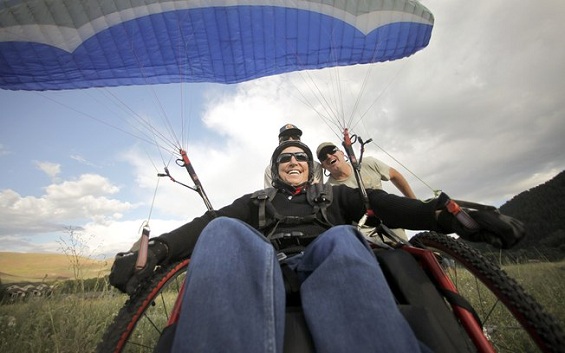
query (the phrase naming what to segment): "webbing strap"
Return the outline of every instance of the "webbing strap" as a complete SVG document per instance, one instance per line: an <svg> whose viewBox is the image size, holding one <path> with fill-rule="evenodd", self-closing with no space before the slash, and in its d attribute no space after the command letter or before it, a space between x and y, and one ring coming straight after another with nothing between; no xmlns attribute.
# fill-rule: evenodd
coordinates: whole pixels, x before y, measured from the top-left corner
<svg viewBox="0 0 565 353"><path fill-rule="evenodd" d="M481 327L483 327L483 324L479 316L475 310L469 302L462 296L458 293L442 288L440 289L442 294L450 304L459 306L459 307L463 308L471 313L474 317Z"/></svg>
<svg viewBox="0 0 565 353"><path fill-rule="evenodd" d="M258 223L259 229L263 229L267 226L266 209L268 199L269 201L274 197L276 193L276 189L272 188L264 189L256 191L252 194L251 198L258 207Z"/></svg>
<svg viewBox="0 0 565 353"><path fill-rule="evenodd" d="M261 229L266 226L266 214L265 209L266 209L265 205L267 200L267 196L266 193L263 195L259 195L258 200L259 204L258 211L258 216L259 228Z"/></svg>

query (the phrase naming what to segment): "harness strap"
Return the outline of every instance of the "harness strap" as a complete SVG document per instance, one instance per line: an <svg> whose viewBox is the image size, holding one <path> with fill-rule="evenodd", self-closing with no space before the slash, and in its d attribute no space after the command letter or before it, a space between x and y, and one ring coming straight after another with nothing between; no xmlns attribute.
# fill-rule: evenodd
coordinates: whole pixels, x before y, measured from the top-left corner
<svg viewBox="0 0 565 353"><path fill-rule="evenodd" d="M265 204L267 200L267 194L265 193L261 195L259 195L258 199L260 204L258 218L259 223L259 227L261 228L265 227L266 223L266 219Z"/></svg>
<svg viewBox="0 0 565 353"><path fill-rule="evenodd" d="M456 305L470 312L482 328L483 324L479 316L475 310L471 305L464 297L459 294L455 292L444 289L440 289L442 294L445 298L450 304Z"/></svg>
<svg viewBox="0 0 565 353"><path fill-rule="evenodd" d="M305 235L304 233L297 231L294 231L290 232L282 233L278 233L271 235L268 236L268 239L273 240L275 240L283 238L302 237L306 236Z"/></svg>
<svg viewBox="0 0 565 353"><path fill-rule="evenodd" d="M325 226L332 227L333 225L329 220L327 214L327 207L332 203L333 193L333 189L331 184L325 184L317 183L312 185L312 187L308 189L307 194L307 198L309 202L314 208L314 214L317 215L320 211L322 219L317 218L318 221Z"/></svg>
<svg viewBox="0 0 565 353"><path fill-rule="evenodd" d="M259 229L264 229L267 225L266 212L266 208L267 200L271 200L276 195L276 189L272 188L264 189L256 191L252 194L251 199L257 204L258 208L258 223Z"/></svg>

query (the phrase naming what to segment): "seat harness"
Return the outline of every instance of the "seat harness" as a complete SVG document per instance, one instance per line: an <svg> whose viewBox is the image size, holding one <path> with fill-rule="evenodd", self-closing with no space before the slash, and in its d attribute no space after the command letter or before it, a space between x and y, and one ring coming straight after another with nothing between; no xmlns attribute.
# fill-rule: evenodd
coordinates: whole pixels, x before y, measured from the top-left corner
<svg viewBox="0 0 565 353"><path fill-rule="evenodd" d="M289 298L298 298L298 302L300 297L295 295L299 291L300 281L296 273L288 265L284 260L288 257L302 252L309 241L319 235L307 235L300 231L282 232L275 233L280 224L297 224L318 223L326 227L330 228L334 225L328 220L327 213L327 207L332 203L333 190L331 185L318 183L307 187L306 194L308 202L313 208L311 215L301 216L284 216L279 213L271 202L277 194L278 190L274 188L269 188L257 191L252 194L251 198L258 207L258 221L259 229L270 241L273 246L277 251L277 257L281 265L281 270L285 279L285 292L290 295Z"/></svg>

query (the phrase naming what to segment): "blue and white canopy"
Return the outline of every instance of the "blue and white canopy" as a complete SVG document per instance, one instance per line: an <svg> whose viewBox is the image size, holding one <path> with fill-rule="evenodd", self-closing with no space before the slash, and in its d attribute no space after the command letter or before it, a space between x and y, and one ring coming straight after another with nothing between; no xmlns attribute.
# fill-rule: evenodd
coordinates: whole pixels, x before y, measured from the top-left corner
<svg viewBox="0 0 565 353"><path fill-rule="evenodd" d="M6 0L0 4L0 88L14 90L56 90L95 87L187 82L236 83L261 77L299 70L379 62L404 58L427 46L430 39L434 20L432 13L417 1L409 0L338 1L334 0L168 0Z"/></svg>

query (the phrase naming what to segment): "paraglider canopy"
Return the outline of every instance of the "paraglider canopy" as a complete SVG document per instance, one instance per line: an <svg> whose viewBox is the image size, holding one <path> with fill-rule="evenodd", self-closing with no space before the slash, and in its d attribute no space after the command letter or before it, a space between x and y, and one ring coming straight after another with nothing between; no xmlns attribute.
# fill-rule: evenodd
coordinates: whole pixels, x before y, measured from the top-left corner
<svg viewBox="0 0 565 353"><path fill-rule="evenodd" d="M414 0L369 1L312 1L280 0L271 1L229 0L192 1L184 0L86 0L22 0L4 2L0 11L0 88L15 90L54 90L96 87L186 82L236 83L265 76L300 70L388 61L406 57L425 47L429 43L434 19L430 11Z"/></svg>

